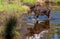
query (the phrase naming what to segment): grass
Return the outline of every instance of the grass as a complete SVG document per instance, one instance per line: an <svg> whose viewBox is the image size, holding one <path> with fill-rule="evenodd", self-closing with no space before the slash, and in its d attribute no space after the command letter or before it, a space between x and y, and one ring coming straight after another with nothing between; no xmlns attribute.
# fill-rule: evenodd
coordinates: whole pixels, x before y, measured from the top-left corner
<svg viewBox="0 0 60 39"><path fill-rule="evenodd" d="M23 0L23 3L30 3L28 2L32 3L35 3L37 1L35 0Z"/></svg>
<svg viewBox="0 0 60 39"><path fill-rule="evenodd" d="M0 5L0 11L4 11L4 9L3 5Z"/></svg>
<svg viewBox="0 0 60 39"><path fill-rule="evenodd" d="M26 7L20 4L20 5L18 5L16 3L18 3L18 1L16 0L13 1L13 4L5 4L5 2L2 1L2 0L0 0L0 11L4 11L4 10L17 10L21 12L23 12L26 11L26 8L25 8ZM36 2L36 0L23 0L23 3L35 3ZM15 3L15 2L17 2Z"/></svg>
<svg viewBox="0 0 60 39"><path fill-rule="evenodd" d="M22 13L25 12L27 12L29 9L29 7L22 5L16 5L12 4L9 4L5 5L0 5L0 12L1 12L5 10L6 11L12 10L16 10Z"/></svg>

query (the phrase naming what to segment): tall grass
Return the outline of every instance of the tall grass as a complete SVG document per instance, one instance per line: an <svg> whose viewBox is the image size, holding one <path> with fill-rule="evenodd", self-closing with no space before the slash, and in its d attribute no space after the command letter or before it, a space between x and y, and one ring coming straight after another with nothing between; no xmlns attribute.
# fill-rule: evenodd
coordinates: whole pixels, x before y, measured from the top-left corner
<svg viewBox="0 0 60 39"><path fill-rule="evenodd" d="M16 28L17 22L17 21L16 17L13 16L12 15L6 23L5 35L5 39L13 39L13 35L14 36L13 34L13 30L15 26Z"/></svg>

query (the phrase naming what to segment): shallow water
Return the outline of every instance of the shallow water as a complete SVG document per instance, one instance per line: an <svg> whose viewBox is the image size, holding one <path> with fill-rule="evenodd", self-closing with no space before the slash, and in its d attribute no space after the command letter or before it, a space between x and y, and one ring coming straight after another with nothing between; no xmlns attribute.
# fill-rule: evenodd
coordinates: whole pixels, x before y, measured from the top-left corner
<svg viewBox="0 0 60 39"><path fill-rule="evenodd" d="M56 23L60 24L60 11L54 11L56 12L52 11L50 15L51 17L50 23L51 22L52 23Z"/></svg>
<svg viewBox="0 0 60 39"><path fill-rule="evenodd" d="M55 26L49 26L51 27L49 33L50 31L49 35L49 38L52 39L60 39L60 25L59 26L53 25ZM60 24L60 15L60 11L51 11L50 18L51 16L50 23L51 24ZM33 26L34 28L34 22L33 24L31 20L28 20L31 22L29 22L25 19L23 19L24 22L27 21L27 24L23 25L26 26L24 28L27 26L32 27ZM29 16L23 16L25 18Z"/></svg>
<svg viewBox="0 0 60 39"><path fill-rule="evenodd" d="M52 11L50 15L52 19L51 18L50 23L53 23L60 24L60 11L54 11L56 12ZM52 39L60 39L60 32L59 28L60 30L60 25L58 26L52 26L50 27L54 29L55 30L51 30L55 33L51 33L49 34L54 36L50 37Z"/></svg>
<svg viewBox="0 0 60 39"><path fill-rule="evenodd" d="M50 23L50 24L54 23L53 24L57 23L55 24L60 24L60 11L51 11L50 18L51 16ZM51 30L55 33L53 33L50 31L52 33L48 34L53 36L49 38L52 39L60 39L60 29L59 31L60 27L60 26L49 26L55 30Z"/></svg>

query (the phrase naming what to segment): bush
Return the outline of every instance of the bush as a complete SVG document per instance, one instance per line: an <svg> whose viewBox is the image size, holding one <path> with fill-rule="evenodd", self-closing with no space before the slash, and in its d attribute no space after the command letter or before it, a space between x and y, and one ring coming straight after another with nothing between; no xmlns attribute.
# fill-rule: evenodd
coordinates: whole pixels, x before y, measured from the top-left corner
<svg viewBox="0 0 60 39"><path fill-rule="evenodd" d="M6 23L5 35L5 39L13 39L13 32L14 26L15 28L17 24L17 20L15 16L11 16L7 22Z"/></svg>

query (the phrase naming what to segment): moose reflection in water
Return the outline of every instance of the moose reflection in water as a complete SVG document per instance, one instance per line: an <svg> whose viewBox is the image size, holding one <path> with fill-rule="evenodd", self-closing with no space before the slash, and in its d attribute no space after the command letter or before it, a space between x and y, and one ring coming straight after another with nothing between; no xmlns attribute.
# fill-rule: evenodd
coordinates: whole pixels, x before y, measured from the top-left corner
<svg viewBox="0 0 60 39"><path fill-rule="evenodd" d="M43 22L38 23L38 21L36 22L33 28L28 28L29 32L28 34L27 32L27 37L28 35L27 39L31 39L35 38L36 39L40 39L41 37L45 39L46 39L46 35L48 32L49 27L50 29L49 24L49 20L46 20Z"/></svg>

